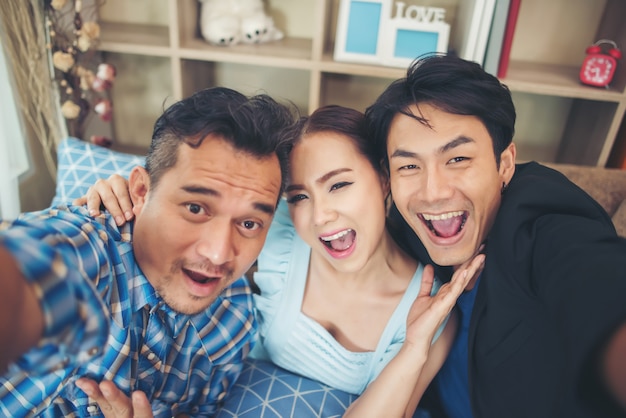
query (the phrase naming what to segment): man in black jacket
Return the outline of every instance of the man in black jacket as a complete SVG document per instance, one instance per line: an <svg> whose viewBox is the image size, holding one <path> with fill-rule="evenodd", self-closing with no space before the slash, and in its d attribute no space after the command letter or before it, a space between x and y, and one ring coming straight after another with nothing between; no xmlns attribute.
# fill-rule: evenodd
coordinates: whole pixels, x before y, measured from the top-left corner
<svg viewBox="0 0 626 418"><path fill-rule="evenodd" d="M394 202L390 222L396 227L396 237L417 259L436 265L441 278L482 250L487 254L485 268L458 301L461 323L455 346L435 382L446 414L451 417L501 418L505 417L566 418L625 416L626 405L626 240L618 237L608 215L591 197L554 170L535 163L515 165L516 150L513 139L515 112L509 90L477 64L449 55L433 55L417 61L408 69L407 77L393 82L366 112L381 155L388 165Z"/></svg>

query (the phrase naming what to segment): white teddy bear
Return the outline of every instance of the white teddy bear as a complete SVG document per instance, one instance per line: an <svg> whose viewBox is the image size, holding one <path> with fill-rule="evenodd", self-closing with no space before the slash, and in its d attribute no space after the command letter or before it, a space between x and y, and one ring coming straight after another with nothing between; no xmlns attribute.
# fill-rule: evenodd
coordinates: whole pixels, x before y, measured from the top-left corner
<svg viewBox="0 0 626 418"><path fill-rule="evenodd" d="M275 28L273 18L262 12L241 18L240 29L241 41L244 43L260 43L273 41L283 39L283 32Z"/></svg>
<svg viewBox="0 0 626 418"><path fill-rule="evenodd" d="M282 39L283 33L274 26L273 18L265 14L262 0L199 0L201 9L200 22L200 31L205 40L214 45L226 46L233 45L240 42L251 43L267 42Z"/></svg>

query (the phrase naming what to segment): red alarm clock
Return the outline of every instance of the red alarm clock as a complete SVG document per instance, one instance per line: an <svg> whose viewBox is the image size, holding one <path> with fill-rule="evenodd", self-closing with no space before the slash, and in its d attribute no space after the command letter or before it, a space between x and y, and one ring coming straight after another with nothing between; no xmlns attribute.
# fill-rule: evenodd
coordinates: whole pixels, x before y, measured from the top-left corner
<svg viewBox="0 0 626 418"><path fill-rule="evenodd" d="M617 60L621 59L622 55L615 42L606 39L602 39L589 46L585 51L587 55L583 62L580 72L580 81L585 84L600 87L607 87L612 80L617 66ZM610 48L604 48L602 47L610 44Z"/></svg>

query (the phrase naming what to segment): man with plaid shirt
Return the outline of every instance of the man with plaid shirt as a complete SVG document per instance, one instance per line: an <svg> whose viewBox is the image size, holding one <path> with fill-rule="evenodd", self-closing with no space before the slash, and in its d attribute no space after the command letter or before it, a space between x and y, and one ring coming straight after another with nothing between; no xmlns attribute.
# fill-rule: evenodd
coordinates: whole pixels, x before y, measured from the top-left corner
<svg viewBox="0 0 626 418"><path fill-rule="evenodd" d="M201 91L169 107L157 121L145 167L133 168L129 182L135 220L119 228L108 213L93 219L83 207L60 207L23 215L15 221L0 223L0 370L0 416L102 416L107 405L95 400L94 385L106 393L107 384L114 384L128 396L143 391L158 418L177 415L210 416L238 376L255 332L250 286L242 276L259 254L285 181L282 177L289 143L286 128L294 121L290 110L264 95L248 98L230 89L216 88Z"/></svg>

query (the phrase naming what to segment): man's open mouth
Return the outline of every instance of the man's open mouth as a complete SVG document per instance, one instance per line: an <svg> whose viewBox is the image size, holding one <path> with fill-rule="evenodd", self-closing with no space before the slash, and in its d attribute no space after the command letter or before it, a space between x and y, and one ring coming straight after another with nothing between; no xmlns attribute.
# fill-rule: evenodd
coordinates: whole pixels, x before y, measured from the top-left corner
<svg viewBox="0 0 626 418"><path fill-rule="evenodd" d="M431 231L434 234L439 237L446 238L452 237L459 233L463 228L469 214L465 211L454 211L435 215L423 213L423 214L418 215Z"/></svg>
<svg viewBox="0 0 626 418"><path fill-rule="evenodd" d="M197 283L202 284L206 284L213 280L217 280L220 278L216 277L210 277L197 272L191 271L192 270L183 269L184 273L192 280Z"/></svg>

